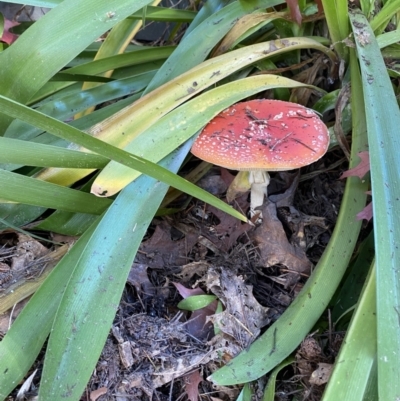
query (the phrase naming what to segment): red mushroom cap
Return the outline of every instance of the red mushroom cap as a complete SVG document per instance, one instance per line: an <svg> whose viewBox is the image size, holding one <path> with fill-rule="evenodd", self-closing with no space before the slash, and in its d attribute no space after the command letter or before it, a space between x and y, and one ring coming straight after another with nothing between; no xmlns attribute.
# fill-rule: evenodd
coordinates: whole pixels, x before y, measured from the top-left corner
<svg viewBox="0 0 400 401"><path fill-rule="evenodd" d="M277 100L261 99L238 103L223 111L207 124L193 145L191 152L200 159L232 170L260 170L275 171L295 169L312 163L321 158L327 151L329 144L329 132L326 126L314 111L298 104Z"/></svg>

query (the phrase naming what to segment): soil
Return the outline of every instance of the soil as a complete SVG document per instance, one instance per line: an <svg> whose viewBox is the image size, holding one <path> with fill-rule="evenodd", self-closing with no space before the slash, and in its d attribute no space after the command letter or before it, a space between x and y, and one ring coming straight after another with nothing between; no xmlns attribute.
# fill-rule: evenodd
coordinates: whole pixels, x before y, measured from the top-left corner
<svg viewBox="0 0 400 401"><path fill-rule="evenodd" d="M347 167L346 162L338 163L342 156L340 150L333 150L318 162L299 171L272 174L268 197L263 208L264 221L257 227L242 223L209 206L192 199L188 206L174 215L155 218L137 254L112 328L97 366L81 399L87 401L209 400L236 400L241 386L215 387L205 378L248 346L282 314L298 293L326 247L335 224L345 184L339 177ZM344 333L331 333L328 316L323 316L324 328L307 337L295 353L295 362L282 370L278 377L276 391L276 400L319 400ZM1 236L3 247L0 251L0 285L4 291L12 273L11 264L15 264L16 248L22 240L20 236L8 233ZM198 184L222 198L233 173L214 167ZM216 316L217 300L196 312L188 312L178 307L178 303L189 295L215 294L224 307L224 312ZM34 368L39 370L29 390L25 395L26 399L34 399L36 387L39 383L42 360L38 359ZM252 384L254 391L253 400L261 400L266 378ZM249 208L248 193L234 201L236 208L244 212ZM184 195L171 206L178 208L187 203ZM5 333L8 321L3 319L0 323L0 330ZM42 257L45 250L40 246L37 251Z"/></svg>

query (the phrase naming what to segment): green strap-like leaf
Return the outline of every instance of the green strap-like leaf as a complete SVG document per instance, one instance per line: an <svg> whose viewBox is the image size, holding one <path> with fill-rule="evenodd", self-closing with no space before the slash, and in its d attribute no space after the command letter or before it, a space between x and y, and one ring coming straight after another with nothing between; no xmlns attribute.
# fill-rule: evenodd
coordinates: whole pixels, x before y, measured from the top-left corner
<svg viewBox="0 0 400 401"><path fill-rule="evenodd" d="M160 60L166 59L170 55L171 55L175 48L174 46L163 46L165 47L151 48L125 53L99 59L86 64L83 64L63 71L64 74L85 74L92 75L119 68Z"/></svg>
<svg viewBox="0 0 400 401"><path fill-rule="evenodd" d="M90 44L120 21L152 1L150 0L110 0L106 1L90 0L65 0L35 23L19 37L17 41L5 51L0 53L0 94L26 104L32 96L71 60L75 57ZM0 135L4 135L4 131L11 121L3 115L0 115Z"/></svg>
<svg viewBox="0 0 400 401"><path fill-rule="evenodd" d="M50 338L40 387L39 398L44 400L63 401L67 395L69 400L78 400L82 393L102 350L118 306L123 289L136 252L148 227L168 188L166 185L148 177L143 176L124 189L108 210L88 242L84 251L77 262L57 313ZM162 163L174 171L178 170L191 144L190 141L184 149L180 149Z"/></svg>
<svg viewBox="0 0 400 401"><path fill-rule="evenodd" d="M9 201L44 207L54 209L59 209L74 212L97 214L101 214L112 202L110 199L97 197L93 195L47 182L0 169L0 187L3 188L0 195L1 199Z"/></svg>
<svg viewBox="0 0 400 401"><path fill-rule="evenodd" d="M179 22L191 22L197 14L195 11L179 9L175 9L163 7L147 6L146 9L146 20L153 21ZM132 14L129 18L137 20L141 20L143 16L141 10Z"/></svg>
<svg viewBox="0 0 400 401"><path fill-rule="evenodd" d="M25 5L40 7L47 8L51 8L55 7L64 1L65 0L29 0L24 2ZM7 2L9 3L22 4L18 2L20 1L19 0L12 0Z"/></svg>
<svg viewBox="0 0 400 401"><path fill-rule="evenodd" d="M0 400L4 400L9 393L18 385L34 362L42 347L51 329L58 306L74 268L85 249L87 243L91 237L98 222L95 222L78 241L63 259L57 265L22 311L0 343Z"/></svg>
<svg viewBox="0 0 400 401"><path fill-rule="evenodd" d="M349 327L347 331L339 354L336 358L335 366L324 394L323 401L333 401L342 400L363 401L368 392L368 385L371 375L375 376L376 362L376 349L377 345L376 340L376 284L375 265L373 264L367 281ZM387 387L387 382L384 378L383 380ZM376 400L379 398L371 398Z"/></svg>
<svg viewBox="0 0 400 401"><path fill-rule="evenodd" d="M109 159L103 157L98 155L66 149L58 147L8 138L0 137L0 163L11 163L31 166L50 167L78 168L98 169L104 167L107 163Z"/></svg>
<svg viewBox="0 0 400 401"><path fill-rule="evenodd" d="M329 28L329 33L331 37L332 43L335 49L343 60L348 60L348 48L345 46L344 41L348 36L350 32L349 30L348 17L348 0L322 0L326 21Z"/></svg>
<svg viewBox="0 0 400 401"><path fill-rule="evenodd" d="M294 357L289 357L280 363L270 374L268 378L268 382L265 388L263 396L262 401L274 401L276 398L276 383L277 377L280 371L287 366L295 362L295 361Z"/></svg>
<svg viewBox="0 0 400 401"><path fill-rule="evenodd" d="M237 22L238 19L250 12L249 7L252 11L261 8L268 8L283 3L283 0L257 0L248 3L243 1L234 1L223 8L213 13L192 30L186 35L172 55L168 59L159 70L145 91L146 94L184 73L203 62L214 47Z"/></svg>
<svg viewBox="0 0 400 401"><path fill-rule="evenodd" d="M101 141L77 129L29 108L3 96L0 96L0 104L2 112L11 116L17 118L36 126L57 136L77 144L94 152L110 158L141 172L168 184L210 204L243 221L247 221L247 218L219 199L205 191L165 169L153 163L147 161Z"/></svg>
<svg viewBox="0 0 400 401"><path fill-rule="evenodd" d="M399 134L400 120L400 110L381 53L373 32L365 16L360 12L354 11L350 15L361 70L368 134L372 190L376 263L377 297L378 374L379 400L393 400L400 399L400 365L399 361L400 349L400 327L399 323L400 309L400 272L399 268L400 254L400 226L399 222L400 206L399 186L400 180L400 138Z"/></svg>

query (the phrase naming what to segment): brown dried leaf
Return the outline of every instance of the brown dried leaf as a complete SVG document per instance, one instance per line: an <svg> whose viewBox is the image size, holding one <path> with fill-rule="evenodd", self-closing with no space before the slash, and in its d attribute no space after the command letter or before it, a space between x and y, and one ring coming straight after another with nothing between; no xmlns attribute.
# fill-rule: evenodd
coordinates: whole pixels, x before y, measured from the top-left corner
<svg viewBox="0 0 400 401"><path fill-rule="evenodd" d="M125 342L118 344L120 359L125 368L127 368L131 367L134 363L135 362L134 358L132 354L131 345L129 341L125 341Z"/></svg>
<svg viewBox="0 0 400 401"><path fill-rule="evenodd" d="M155 231L149 240L142 242L139 253L137 254L135 262L145 264L149 267L154 268L159 268L163 269L167 266L177 266L184 265L187 261L186 255L196 243L199 234L186 232L184 238L174 241L171 238L171 227L164 222L158 225L157 224Z"/></svg>
<svg viewBox="0 0 400 401"><path fill-rule="evenodd" d="M203 380L200 374L199 369L197 369L185 376L185 391L190 401L198 401L199 399L199 395L198 386L202 381Z"/></svg>
<svg viewBox="0 0 400 401"><path fill-rule="evenodd" d="M32 261L41 257L50 252L48 248L44 247L41 243L29 236L24 234L18 233L18 243L12 261L11 268L15 271L22 270L28 266Z"/></svg>
<svg viewBox="0 0 400 401"><path fill-rule="evenodd" d="M136 290L140 295L143 291L147 295L155 295L155 288L148 278L147 269L147 265L137 263L133 263L127 279L127 282L135 287Z"/></svg>
<svg viewBox="0 0 400 401"><path fill-rule="evenodd" d="M244 283L243 278L236 276L230 269L220 268L210 268L207 279L207 287L218 297L225 307L224 311L211 317L214 324L224 333L232 337L244 348L248 346L259 335L261 328L270 322L270 316L273 311L268 308L261 306L254 297L252 291L253 287Z"/></svg>
<svg viewBox="0 0 400 401"><path fill-rule="evenodd" d="M214 230L217 235L219 240L216 244L219 249L223 252L228 252L231 247L236 244L238 238L243 234L251 229L253 227L251 225L243 223L237 219L223 212L218 209L208 205L207 207L207 211L213 213L220 221L220 223L214 227ZM245 210L248 208L245 206L243 207L239 204L241 210ZM237 200L239 203L240 199ZM248 204L246 200L246 205Z"/></svg>
<svg viewBox="0 0 400 401"><path fill-rule="evenodd" d="M316 358L320 358L323 355L322 350L319 344L316 340L315 338L308 336L301 344L299 352L300 352L303 357L309 360L312 360Z"/></svg>
<svg viewBox="0 0 400 401"><path fill-rule="evenodd" d="M180 278L183 283L190 281L195 274L196 274L201 277L206 272L209 267L208 263L204 261L201 261L197 262L192 262L183 266L181 272L176 275Z"/></svg>
<svg viewBox="0 0 400 401"><path fill-rule="evenodd" d="M311 66L302 70L291 79L293 79L302 83L317 86L319 77L320 77L323 70L327 68L327 64L325 63L324 58L320 57L315 59ZM309 103L310 98L314 91L309 88L297 88L292 91L291 97L296 100L294 102L305 105Z"/></svg>
<svg viewBox="0 0 400 401"><path fill-rule="evenodd" d="M290 244L287 238L282 224L278 218L275 204L271 202L267 202L263 207L262 212L264 217L263 222L251 235L252 238L258 246L264 267L268 267L280 264L284 265L291 271L299 273L309 273L312 265L308 259L303 249Z"/></svg>

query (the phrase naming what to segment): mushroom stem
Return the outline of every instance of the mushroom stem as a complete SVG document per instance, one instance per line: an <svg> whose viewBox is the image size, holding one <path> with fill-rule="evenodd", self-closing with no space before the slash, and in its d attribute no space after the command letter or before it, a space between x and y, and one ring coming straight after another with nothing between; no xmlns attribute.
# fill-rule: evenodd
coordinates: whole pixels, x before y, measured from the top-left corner
<svg viewBox="0 0 400 401"><path fill-rule="evenodd" d="M249 180L251 185L250 206L250 217L252 217L257 213L256 208L262 206L264 201L264 195L267 195L267 187L270 181L270 177L267 171L250 171ZM259 211L259 218L262 219L262 215Z"/></svg>

